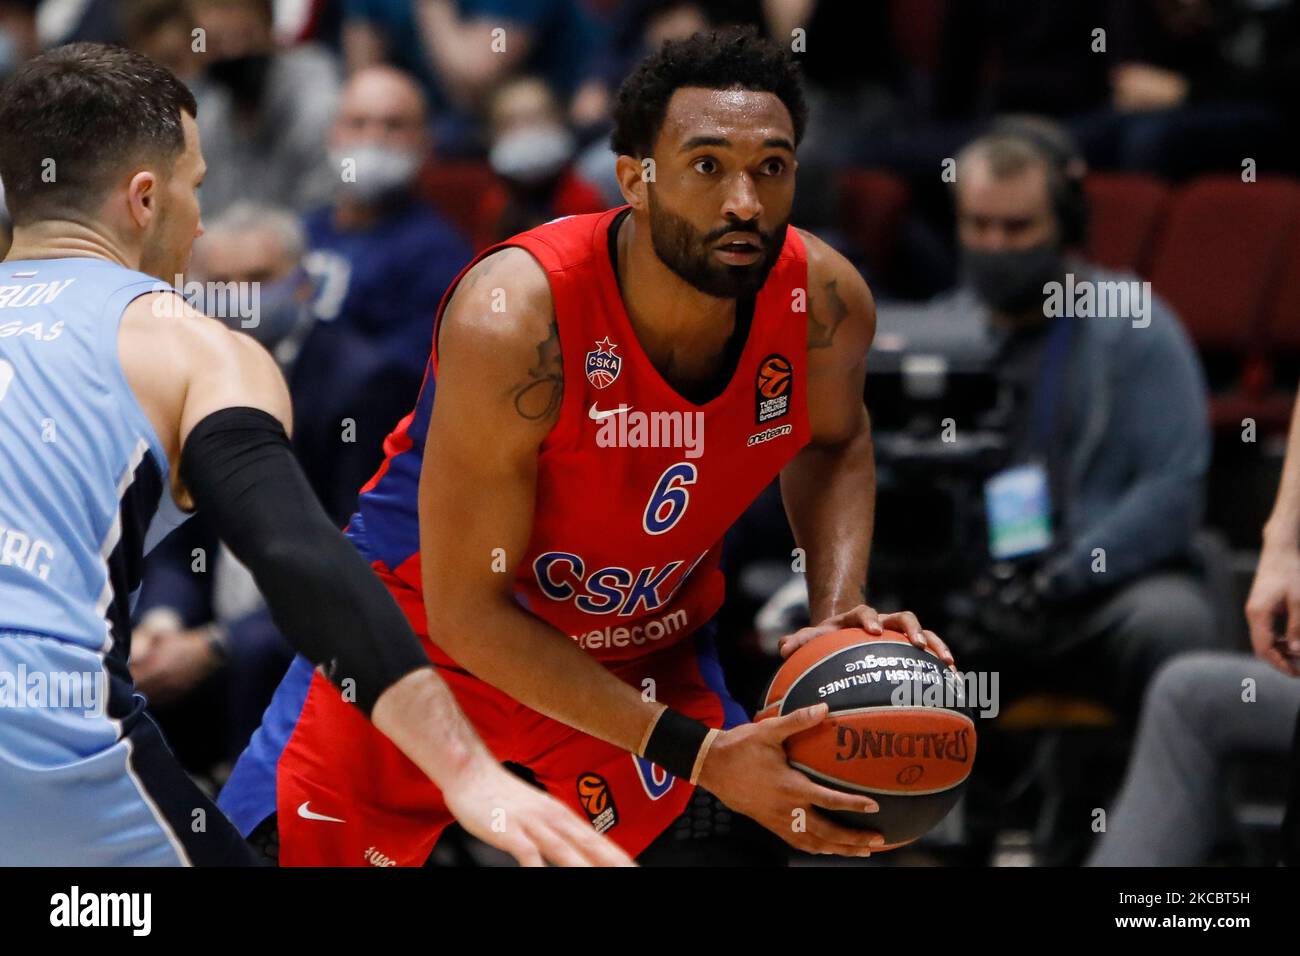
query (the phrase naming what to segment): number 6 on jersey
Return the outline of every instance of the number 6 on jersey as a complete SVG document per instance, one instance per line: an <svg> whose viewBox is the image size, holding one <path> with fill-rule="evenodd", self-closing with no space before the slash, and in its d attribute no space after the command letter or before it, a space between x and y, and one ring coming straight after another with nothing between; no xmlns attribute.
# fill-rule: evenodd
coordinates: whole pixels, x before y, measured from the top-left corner
<svg viewBox="0 0 1300 956"><path fill-rule="evenodd" d="M685 512L689 503L689 486L697 481L697 468L689 462L679 462L668 467L658 480L647 504L643 518L643 527L648 534L655 535L665 533L673 527Z"/></svg>

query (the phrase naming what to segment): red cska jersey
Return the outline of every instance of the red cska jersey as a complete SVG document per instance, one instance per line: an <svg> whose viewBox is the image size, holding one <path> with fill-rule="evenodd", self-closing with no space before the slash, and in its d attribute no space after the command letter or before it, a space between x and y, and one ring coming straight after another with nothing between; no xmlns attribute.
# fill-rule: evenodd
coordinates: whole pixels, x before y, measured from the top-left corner
<svg viewBox="0 0 1300 956"><path fill-rule="evenodd" d="M724 587L719 562L724 533L810 437L806 400L807 260L802 238L790 227L778 260L756 298L751 326L734 374L723 392L703 405L693 404L669 385L642 351L622 301L611 255L611 234L627 207L549 222L483 251L474 261L508 245L530 251L548 274L562 352L565 386L559 419L540 447L534 525L526 555L512 572L519 602L601 660L630 659L679 642L709 620L722 605ZM417 495L424 443L435 398L438 362L436 341L416 407L385 441L386 461L363 490L347 534L380 572L390 573L410 590L395 593L410 613L420 602ZM449 288L438 311L439 321L451 293Z"/></svg>

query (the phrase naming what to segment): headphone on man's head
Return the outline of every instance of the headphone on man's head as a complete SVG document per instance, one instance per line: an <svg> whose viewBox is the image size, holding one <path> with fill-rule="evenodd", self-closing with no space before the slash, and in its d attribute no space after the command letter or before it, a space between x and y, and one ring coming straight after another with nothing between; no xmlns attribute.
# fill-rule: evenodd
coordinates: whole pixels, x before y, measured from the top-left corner
<svg viewBox="0 0 1300 956"><path fill-rule="evenodd" d="M1054 122L1033 116L1007 116L994 121L989 133L1017 139L1027 144L1045 160L1049 168L1049 186L1053 208L1059 225L1063 244L1068 247L1082 244L1087 237L1088 208L1084 184L1086 161L1068 132Z"/></svg>

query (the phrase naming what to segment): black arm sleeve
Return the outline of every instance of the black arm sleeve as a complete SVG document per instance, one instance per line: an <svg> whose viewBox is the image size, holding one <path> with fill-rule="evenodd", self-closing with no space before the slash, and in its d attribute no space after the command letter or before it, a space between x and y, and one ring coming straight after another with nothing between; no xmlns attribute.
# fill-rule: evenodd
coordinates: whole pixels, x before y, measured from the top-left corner
<svg viewBox="0 0 1300 956"><path fill-rule="evenodd" d="M180 475L198 507L206 513L231 551L250 570L277 626L295 648L314 663L323 665L327 676L341 687L354 680L355 704L368 716L381 693L410 671L431 664L402 612L356 549L333 527L293 456L289 440L280 422L264 411L245 407L222 409L204 418L191 432L181 454Z"/></svg>

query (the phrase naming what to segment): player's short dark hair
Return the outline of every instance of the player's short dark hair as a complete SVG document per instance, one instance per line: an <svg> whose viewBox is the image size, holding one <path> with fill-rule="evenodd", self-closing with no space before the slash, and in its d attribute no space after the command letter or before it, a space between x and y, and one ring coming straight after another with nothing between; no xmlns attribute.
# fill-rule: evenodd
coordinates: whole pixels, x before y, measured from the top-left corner
<svg viewBox="0 0 1300 956"><path fill-rule="evenodd" d="M155 162L168 172L185 145L181 114L197 115L196 99L186 86L171 73L142 54L124 48L92 43L73 43L53 49L23 64L0 88L0 179L11 220L19 226L49 218L67 218L96 212L112 179L136 163Z"/></svg>
<svg viewBox="0 0 1300 956"><path fill-rule="evenodd" d="M685 39L669 41L644 60L622 83L617 95L611 144L614 152L642 158L650 155L665 118L670 99L678 88L691 87L719 90L739 88L775 94L787 108L793 122L796 146L802 138L807 123L807 110L799 67L788 49L762 37L751 27L699 32Z"/></svg>

